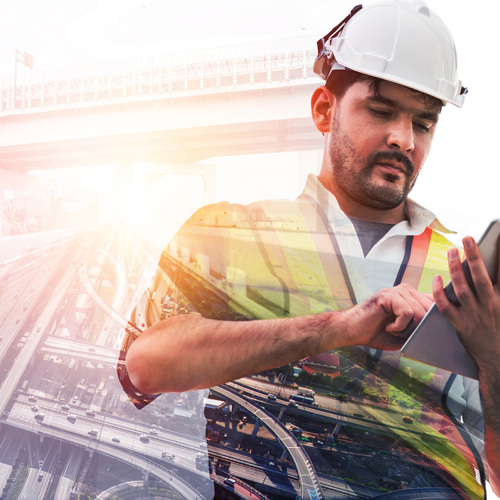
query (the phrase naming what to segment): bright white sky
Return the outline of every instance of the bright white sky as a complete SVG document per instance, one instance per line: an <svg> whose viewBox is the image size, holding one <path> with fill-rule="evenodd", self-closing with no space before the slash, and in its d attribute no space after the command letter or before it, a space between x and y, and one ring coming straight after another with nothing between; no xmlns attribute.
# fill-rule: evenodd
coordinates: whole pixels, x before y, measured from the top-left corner
<svg viewBox="0 0 500 500"><path fill-rule="evenodd" d="M179 2L161 0L0 0L0 76L13 72L15 49L32 53L36 70L127 58L135 56L196 49L303 35L319 36L325 34L349 12L357 0L220 0ZM442 0L428 0L429 6L443 18L454 35L459 55L459 75L470 90L463 110L448 105L442 115L431 154L411 197L435 211L444 224L459 231L479 236L490 219L500 217L497 187L500 178L498 161L494 155L494 147L498 142L496 120L499 115L497 49L500 12L500 2L473 2ZM269 160L260 159L261 171ZM290 196L295 196L297 187L293 184ZM231 192L238 193L239 185L233 185ZM284 163L273 160L270 166ZM236 164L234 157L230 162Z"/></svg>

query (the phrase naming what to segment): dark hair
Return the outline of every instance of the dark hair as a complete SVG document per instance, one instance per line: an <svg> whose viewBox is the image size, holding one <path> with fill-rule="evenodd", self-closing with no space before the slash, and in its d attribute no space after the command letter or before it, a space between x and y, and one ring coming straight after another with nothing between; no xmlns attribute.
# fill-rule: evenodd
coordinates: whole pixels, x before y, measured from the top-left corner
<svg viewBox="0 0 500 500"><path fill-rule="evenodd" d="M359 81L369 81L375 78L369 76L346 68L345 70L337 70L331 71L326 81L325 86L334 94L337 99L341 99L347 90L355 83Z"/></svg>
<svg viewBox="0 0 500 500"><path fill-rule="evenodd" d="M360 73L347 68L344 70L335 70L331 72L326 81L325 86L334 94L336 98L340 100L349 88L356 82L365 81L369 82L369 86L376 96L380 96L379 89L380 85L383 80L379 78ZM437 109L438 113L442 110L443 103L440 99L416 90L410 88L410 90L419 94L426 105L429 109Z"/></svg>

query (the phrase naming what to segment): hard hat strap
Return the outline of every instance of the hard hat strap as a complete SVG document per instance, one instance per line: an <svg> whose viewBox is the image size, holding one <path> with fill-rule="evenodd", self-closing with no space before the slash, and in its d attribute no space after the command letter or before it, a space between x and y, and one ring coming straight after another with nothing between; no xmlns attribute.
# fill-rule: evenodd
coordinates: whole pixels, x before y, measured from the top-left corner
<svg viewBox="0 0 500 500"><path fill-rule="evenodd" d="M334 38L339 35L343 28L346 23L359 11L364 7L360 4L355 6L347 16L336 26L326 35L317 41L318 55L318 60L325 52L325 46L326 42L332 38Z"/></svg>

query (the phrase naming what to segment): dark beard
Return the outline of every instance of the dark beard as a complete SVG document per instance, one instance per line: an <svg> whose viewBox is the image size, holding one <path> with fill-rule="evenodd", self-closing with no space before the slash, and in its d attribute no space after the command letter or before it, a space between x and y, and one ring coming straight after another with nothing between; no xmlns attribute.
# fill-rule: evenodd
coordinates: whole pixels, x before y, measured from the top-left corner
<svg viewBox="0 0 500 500"><path fill-rule="evenodd" d="M338 123L334 120L332 130L332 136L329 151L333 169L332 173L340 189L360 204L377 209L389 210L397 207L406 200L416 178L409 182L414 171L414 166L407 156L397 150L389 151L381 151L373 153L366 158L362 158L355 150L349 137L341 131ZM398 187L395 183L399 176L388 173L384 174L384 179L389 182L384 185L378 185L372 181L372 172L377 163L384 163L384 161L396 161L404 167L405 182L403 187ZM353 171L352 165L364 165L360 171Z"/></svg>
<svg viewBox="0 0 500 500"><path fill-rule="evenodd" d="M397 151L384 151L373 153L367 157L365 167L359 172L358 179L358 185L366 190L367 195L371 200L373 208L388 209L392 209L398 206L406 200L411 189L413 187L414 181L410 184L410 179L413 175L414 169L413 163L409 160L407 156ZM376 164L393 160L403 165L405 178L404 186L399 191L389 186L381 186L371 183L371 176ZM399 176L385 172L384 179L391 183L395 183Z"/></svg>

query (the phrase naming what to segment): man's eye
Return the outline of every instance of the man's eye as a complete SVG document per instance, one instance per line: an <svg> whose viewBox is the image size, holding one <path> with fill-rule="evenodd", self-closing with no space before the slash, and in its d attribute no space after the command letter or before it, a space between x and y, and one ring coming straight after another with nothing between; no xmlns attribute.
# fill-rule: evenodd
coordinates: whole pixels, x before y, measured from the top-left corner
<svg viewBox="0 0 500 500"><path fill-rule="evenodd" d="M391 116L391 112L387 110L378 108L369 108L371 114L377 117L385 118L389 118Z"/></svg>
<svg viewBox="0 0 500 500"><path fill-rule="evenodd" d="M414 127L420 131L425 132L429 132L430 130L430 126L420 122L414 122Z"/></svg>

